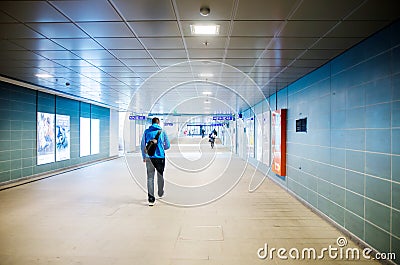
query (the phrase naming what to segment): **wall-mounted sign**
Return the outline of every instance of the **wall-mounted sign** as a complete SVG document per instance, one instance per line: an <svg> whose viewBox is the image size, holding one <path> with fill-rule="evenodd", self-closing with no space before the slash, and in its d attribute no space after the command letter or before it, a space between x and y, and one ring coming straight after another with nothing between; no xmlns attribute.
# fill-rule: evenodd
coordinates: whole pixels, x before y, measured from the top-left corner
<svg viewBox="0 0 400 265"><path fill-rule="evenodd" d="M272 171L281 176L286 176L286 125L287 109L281 109L279 110L273 111L271 116L272 122L271 134L272 142L272 152L273 156L272 167Z"/></svg>
<svg viewBox="0 0 400 265"><path fill-rule="evenodd" d="M169 123L164 123L164 126L173 126L173 123L171 123L167 122Z"/></svg>
<svg viewBox="0 0 400 265"><path fill-rule="evenodd" d="M146 120L146 117L145 116L137 115L130 115L129 118L129 120Z"/></svg>
<svg viewBox="0 0 400 265"><path fill-rule="evenodd" d="M296 120L296 132L307 132L307 118L302 118L304 119L300 119Z"/></svg>

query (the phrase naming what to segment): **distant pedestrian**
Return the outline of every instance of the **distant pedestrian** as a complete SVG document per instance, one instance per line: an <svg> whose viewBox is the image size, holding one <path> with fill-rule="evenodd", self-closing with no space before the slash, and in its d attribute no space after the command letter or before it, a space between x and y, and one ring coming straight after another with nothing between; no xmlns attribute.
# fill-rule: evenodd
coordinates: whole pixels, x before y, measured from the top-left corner
<svg viewBox="0 0 400 265"><path fill-rule="evenodd" d="M209 135L209 141L211 144L211 148L213 149L214 147L216 135L215 136L214 131L212 131Z"/></svg>
<svg viewBox="0 0 400 265"><path fill-rule="evenodd" d="M154 179L155 171L157 171L158 195L161 198L164 194L164 179L163 175L165 166L165 150L170 149L170 143L166 133L164 132L160 126L160 120L156 117L152 119L152 125L147 129L144 132L141 143L141 147L143 162L147 163L146 164L147 172L147 180L148 198L149 206L153 206L155 204L154 187ZM146 146L149 141L156 139L157 138L156 142L156 146L155 153L149 156L146 152Z"/></svg>

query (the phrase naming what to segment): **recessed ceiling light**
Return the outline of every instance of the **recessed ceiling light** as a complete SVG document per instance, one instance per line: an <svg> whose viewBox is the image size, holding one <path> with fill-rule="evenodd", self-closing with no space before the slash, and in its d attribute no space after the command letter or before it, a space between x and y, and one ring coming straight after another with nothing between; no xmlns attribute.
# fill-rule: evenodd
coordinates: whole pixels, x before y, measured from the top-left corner
<svg viewBox="0 0 400 265"><path fill-rule="evenodd" d="M190 25L192 35L219 35L219 33L220 25Z"/></svg>
<svg viewBox="0 0 400 265"><path fill-rule="evenodd" d="M34 76L41 78L52 78L53 76L49 74L37 74Z"/></svg>
<svg viewBox="0 0 400 265"><path fill-rule="evenodd" d="M207 78L212 77L215 75L212 73L199 73L198 76L201 77Z"/></svg>
<svg viewBox="0 0 400 265"><path fill-rule="evenodd" d="M207 104L208 104L212 103L211 102L207 100L205 101L203 102Z"/></svg>
<svg viewBox="0 0 400 265"><path fill-rule="evenodd" d="M213 93L211 92L206 91L202 93L205 95L211 95Z"/></svg>

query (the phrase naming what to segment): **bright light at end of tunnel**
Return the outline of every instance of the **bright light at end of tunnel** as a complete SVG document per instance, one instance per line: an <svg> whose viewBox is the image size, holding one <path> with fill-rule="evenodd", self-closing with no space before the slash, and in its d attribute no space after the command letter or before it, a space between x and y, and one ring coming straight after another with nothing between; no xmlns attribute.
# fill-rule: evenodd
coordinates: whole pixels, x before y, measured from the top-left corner
<svg viewBox="0 0 400 265"><path fill-rule="evenodd" d="M219 30L220 26L218 25L190 25L192 35L219 35Z"/></svg>
<svg viewBox="0 0 400 265"><path fill-rule="evenodd" d="M39 78L52 78L53 76L49 74L36 74L35 76Z"/></svg>

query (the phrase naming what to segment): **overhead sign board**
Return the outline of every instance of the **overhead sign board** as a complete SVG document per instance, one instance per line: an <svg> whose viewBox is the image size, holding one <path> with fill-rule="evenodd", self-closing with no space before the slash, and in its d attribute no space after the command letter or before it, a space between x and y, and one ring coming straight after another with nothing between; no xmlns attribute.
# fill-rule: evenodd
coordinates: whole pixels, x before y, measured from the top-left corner
<svg viewBox="0 0 400 265"><path fill-rule="evenodd" d="M130 115L129 118L129 120L146 120L146 116L136 115Z"/></svg>
<svg viewBox="0 0 400 265"><path fill-rule="evenodd" d="M233 117L230 115L226 115L228 116L213 116L213 120L220 120L218 121L225 120L233 120Z"/></svg>

